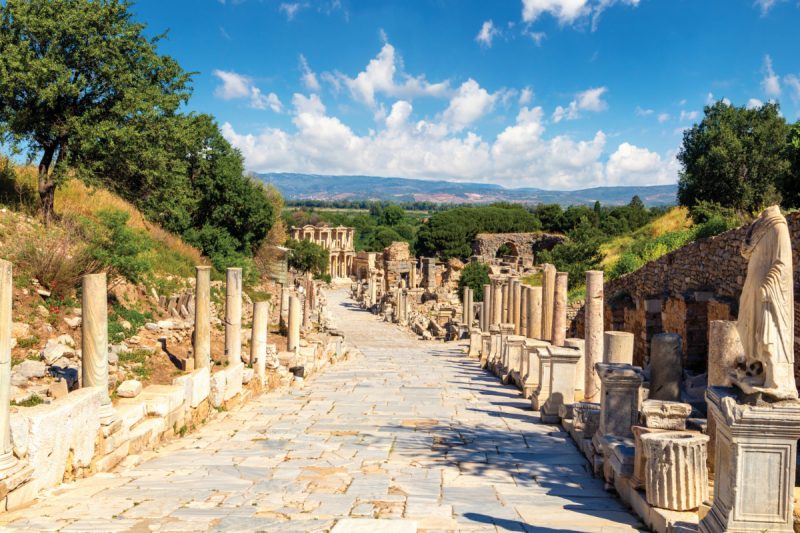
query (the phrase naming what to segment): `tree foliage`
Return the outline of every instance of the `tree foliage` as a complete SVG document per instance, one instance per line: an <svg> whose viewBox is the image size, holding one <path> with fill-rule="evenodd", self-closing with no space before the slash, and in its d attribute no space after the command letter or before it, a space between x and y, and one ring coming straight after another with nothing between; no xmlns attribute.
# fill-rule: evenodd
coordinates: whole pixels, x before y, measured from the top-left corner
<svg viewBox="0 0 800 533"><path fill-rule="evenodd" d="M328 251L323 247L307 240L298 240L290 239L286 245L290 250L288 262L290 267L301 273L306 273L310 272L315 275L323 275L327 273L329 257Z"/></svg>
<svg viewBox="0 0 800 533"><path fill-rule="evenodd" d="M49 222L53 214L53 200L56 187L70 173L87 180L113 180L117 173L106 174L103 170L118 167L123 170L132 165L150 165L157 171L163 170L165 163L162 145L149 142L171 126L169 119L189 97L190 76L171 57L158 54L157 45L163 36L149 38L144 35L145 25L134 21L129 2L114 0L7 0L0 9L0 127L7 143L28 148L30 157L39 159L39 191L44 219Z"/></svg>
<svg viewBox="0 0 800 533"><path fill-rule="evenodd" d="M683 141L678 157L683 168L680 177L678 194L679 204L690 207L699 201L713 201L742 211L755 212L780 199L777 184L790 171L790 165L785 156L785 146L788 129L776 103L767 103L757 108L735 107L721 101L705 108L705 114L702 121L684 132Z"/></svg>
<svg viewBox="0 0 800 533"><path fill-rule="evenodd" d="M467 287L473 290L473 298L475 302L482 302L484 297L483 291L484 285L490 283L489 275L490 273L489 266L483 262L474 261L467 264L461 272L458 285L459 296L463 298L464 288Z"/></svg>

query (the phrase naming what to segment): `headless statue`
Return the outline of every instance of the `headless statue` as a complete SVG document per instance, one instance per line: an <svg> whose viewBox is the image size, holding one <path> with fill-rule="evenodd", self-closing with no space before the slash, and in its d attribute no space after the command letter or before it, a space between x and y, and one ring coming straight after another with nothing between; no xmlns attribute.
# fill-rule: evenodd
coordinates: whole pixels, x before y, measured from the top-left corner
<svg viewBox="0 0 800 533"><path fill-rule="evenodd" d="M792 250L790 236L787 224L777 205L766 209L750 227L742 247L742 254L748 261L747 276L741 293L737 326L744 350L732 377L734 383L747 394L759 393L774 400L796 399L798 395L794 375L794 312Z"/></svg>

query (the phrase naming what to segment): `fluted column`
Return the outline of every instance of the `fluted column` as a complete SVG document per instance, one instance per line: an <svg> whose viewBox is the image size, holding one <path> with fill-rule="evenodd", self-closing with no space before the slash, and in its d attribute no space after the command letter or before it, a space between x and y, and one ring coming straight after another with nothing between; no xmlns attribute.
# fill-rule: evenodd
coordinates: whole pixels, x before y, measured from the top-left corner
<svg viewBox="0 0 800 533"><path fill-rule="evenodd" d="M7 473L19 463L13 453L13 448L11 444L10 425L11 358L13 289L12 270L12 264L5 260L0 260L0 433L0 474Z"/></svg>
<svg viewBox="0 0 800 533"><path fill-rule="evenodd" d="M196 266L196 273L195 302L195 319L193 341L193 347L194 363L195 369L206 367L210 365L211 351L210 298L210 266Z"/></svg>
<svg viewBox="0 0 800 533"><path fill-rule="evenodd" d="M585 327L585 402L598 402L600 397L600 381L595 368L596 364L603 361L604 340L603 336L604 324L604 294L603 271L586 271L586 296L584 309Z"/></svg>
<svg viewBox="0 0 800 533"><path fill-rule="evenodd" d="M689 511L698 508L700 504L708 498L708 477L706 467L706 447L709 437L699 433L668 432L646 433L640 437L647 459L645 477L647 503L655 507L676 511Z"/></svg>
<svg viewBox="0 0 800 533"><path fill-rule="evenodd" d="M568 274L565 272L558 272L555 280L553 313L553 329L551 335L551 343L555 346L564 346L564 342L566 338L566 323L568 299Z"/></svg>
<svg viewBox="0 0 800 533"><path fill-rule="evenodd" d="M109 381L108 368L108 321L106 273L83 275L82 289L82 387L99 387L102 392L100 407L101 424L108 425L114 420L114 413L111 400L108 394Z"/></svg>

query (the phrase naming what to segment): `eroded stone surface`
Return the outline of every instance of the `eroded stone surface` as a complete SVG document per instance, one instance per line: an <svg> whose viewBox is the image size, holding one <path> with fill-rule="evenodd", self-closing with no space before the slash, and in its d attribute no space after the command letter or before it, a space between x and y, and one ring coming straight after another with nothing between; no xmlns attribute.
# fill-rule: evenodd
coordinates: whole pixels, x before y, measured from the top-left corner
<svg viewBox="0 0 800 533"><path fill-rule="evenodd" d="M194 433L141 456L120 473L91 477L43 498L33 507L0 516L0 530L121 531L354 531L391 522L402 531L492 531L636 531L641 525L590 471L571 439L557 426L542 424L516 389L504 386L463 354L463 346L427 343L348 305L342 292L328 295L335 320L354 349L361 352L307 380L306 387L259 396L238 410L220 412L217 419Z"/></svg>

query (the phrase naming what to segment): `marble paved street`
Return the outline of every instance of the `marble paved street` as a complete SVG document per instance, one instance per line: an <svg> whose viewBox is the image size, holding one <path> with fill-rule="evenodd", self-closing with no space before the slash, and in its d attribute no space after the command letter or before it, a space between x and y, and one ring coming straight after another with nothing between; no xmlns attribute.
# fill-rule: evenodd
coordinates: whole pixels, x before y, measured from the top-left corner
<svg viewBox="0 0 800 533"><path fill-rule="evenodd" d="M65 485L27 509L0 516L1 531L293 531L376 532L449 531L606 532L636 531L640 524L598 480L591 477L584 460L566 434L554 426L543 425L513 388L505 387L466 357L455 343L425 342L352 306L341 290L328 296L338 326L364 355L333 366L307 381L304 388L265 395L234 412L227 413L198 431L145 456L138 466Z"/></svg>

